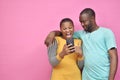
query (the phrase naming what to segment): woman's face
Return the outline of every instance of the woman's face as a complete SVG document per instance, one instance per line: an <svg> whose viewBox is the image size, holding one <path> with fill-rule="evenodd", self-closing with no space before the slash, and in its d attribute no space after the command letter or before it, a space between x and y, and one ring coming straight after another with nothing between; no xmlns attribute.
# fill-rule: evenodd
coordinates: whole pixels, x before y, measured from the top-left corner
<svg viewBox="0 0 120 80"><path fill-rule="evenodd" d="M74 32L74 26L71 22L67 21L69 22L63 22L60 29L63 35L63 38L67 39L72 37Z"/></svg>

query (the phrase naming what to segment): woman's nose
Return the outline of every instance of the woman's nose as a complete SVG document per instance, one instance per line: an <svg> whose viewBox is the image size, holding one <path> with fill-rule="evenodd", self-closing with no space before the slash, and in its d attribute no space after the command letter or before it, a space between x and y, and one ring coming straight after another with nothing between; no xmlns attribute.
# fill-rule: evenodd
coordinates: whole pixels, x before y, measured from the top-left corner
<svg viewBox="0 0 120 80"><path fill-rule="evenodd" d="M66 29L66 32L69 32L70 30L71 29Z"/></svg>

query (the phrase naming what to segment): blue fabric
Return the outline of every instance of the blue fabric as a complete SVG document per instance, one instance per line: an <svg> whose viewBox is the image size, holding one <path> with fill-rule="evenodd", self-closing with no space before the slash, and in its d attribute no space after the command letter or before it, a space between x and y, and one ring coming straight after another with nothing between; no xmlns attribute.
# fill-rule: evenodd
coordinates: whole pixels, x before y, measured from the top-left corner
<svg viewBox="0 0 120 80"><path fill-rule="evenodd" d="M73 37L76 38L81 38L83 42L82 49L83 47L83 52L85 59L84 57L85 61L84 59L85 64L84 62L84 67L82 75L82 80L108 80L109 73L110 63L108 50L113 47L116 47L115 40L114 36L112 31L106 28L100 27L99 28L91 33L88 33L84 31L79 31L75 32Z"/></svg>

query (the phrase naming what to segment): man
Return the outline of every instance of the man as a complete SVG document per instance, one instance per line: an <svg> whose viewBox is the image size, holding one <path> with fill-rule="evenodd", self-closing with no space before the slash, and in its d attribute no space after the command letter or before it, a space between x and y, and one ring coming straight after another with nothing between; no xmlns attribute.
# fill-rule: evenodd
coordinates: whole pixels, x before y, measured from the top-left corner
<svg viewBox="0 0 120 80"><path fill-rule="evenodd" d="M95 15L95 11L90 8L86 8L80 13L79 20L84 30L75 32L74 34L74 38L78 38L82 39L83 43L82 47L83 51L84 59L84 66L82 74L82 80L114 80L115 75L116 73L118 61L117 50L114 36L113 32L109 29L101 27L96 24ZM45 41L46 45L47 45L51 44L53 40L56 35L60 35L60 32L58 31L52 31L47 37Z"/></svg>

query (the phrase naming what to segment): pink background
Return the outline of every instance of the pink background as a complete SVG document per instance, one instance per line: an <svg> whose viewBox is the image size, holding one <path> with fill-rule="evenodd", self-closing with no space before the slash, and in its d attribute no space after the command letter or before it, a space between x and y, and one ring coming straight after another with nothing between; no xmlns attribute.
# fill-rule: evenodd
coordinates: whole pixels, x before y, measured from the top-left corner
<svg viewBox="0 0 120 80"><path fill-rule="evenodd" d="M118 54L120 58L119 52L120 54L120 35L119 37L120 31L120 19L119 21L120 15L120 0L58 0L8 0L0 0L0 80L49 80L51 71L51 67L48 61L47 50L46 46L44 44L44 40L48 33L53 30L59 29L59 23L62 18L67 17L71 18L74 21L76 30L81 29L82 29L78 19L79 14L81 10L87 7L93 8L96 12L96 16L97 22L100 26L104 26L110 28L115 34L116 39L118 48ZM119 70L120 65L119 63L117 74L116 76L116 80L120 79L119 78L120 68Z"/></svg>

